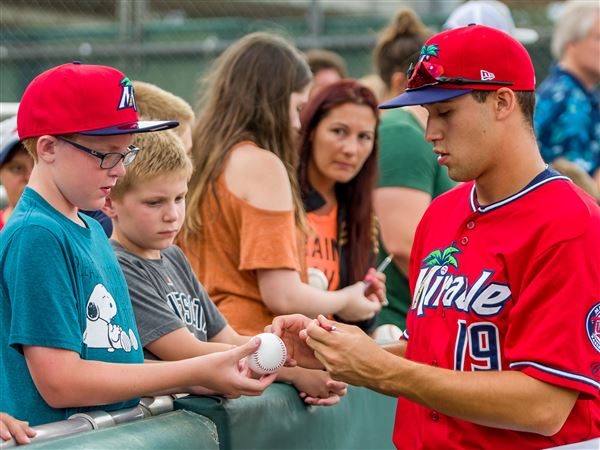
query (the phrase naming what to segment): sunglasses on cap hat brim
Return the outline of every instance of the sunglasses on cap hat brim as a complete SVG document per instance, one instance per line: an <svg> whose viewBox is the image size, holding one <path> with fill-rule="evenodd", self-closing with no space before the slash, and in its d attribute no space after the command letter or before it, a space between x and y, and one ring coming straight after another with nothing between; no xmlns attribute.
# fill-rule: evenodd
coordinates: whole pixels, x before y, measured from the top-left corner
<svg viewBox="0 0 600 450"><path fill-rule="evenodd" d="M508 86L514 84L510 82L491 80L478 80L461 77L448 77L444 76L444 69L442 65L423 60L418 61L417 65L411 64L407 72L408 81L406 90L408 91L442 84L465 85L504 85Z"/></svg>
<svg viewBox="0 0 600 450"><path fill-rule="evenodd" d="M450 77L444 76L444 69L442 65L433 63L425 60L420 60L416 65L411 64L407 72L408 81L406 91L399 96L378 106L381 109L389 109L404 106L419 105L439 102L449 100L473 91L473 88L439 88L440 85L452 85L456 86L467 85L486 85L509 86L514 83L510 82L493 80L479 80L460 77Z"/></svg>

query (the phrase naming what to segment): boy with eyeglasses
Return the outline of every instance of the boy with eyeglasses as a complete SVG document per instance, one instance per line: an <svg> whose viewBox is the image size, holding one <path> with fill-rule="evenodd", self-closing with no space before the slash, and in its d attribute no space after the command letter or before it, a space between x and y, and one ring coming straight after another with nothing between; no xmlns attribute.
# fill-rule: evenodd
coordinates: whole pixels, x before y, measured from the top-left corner
<svg viewBox="0 0 600 450"><path fill-rule="evenodd" d="M439 33L426 41L405 92L380 107L389 108L423 104L429 113L426 134L441 165L447 166L450 178L464 183L433 200L417 229L411 254L410 281L412 300L402 341L383 350L357 329L319 317L316 322L297 316L275 318L272 331L283 336L292 357L300 364L311 367L322 365L337 379L399 397L393 441L398 448L446 448L537 449L590 440L600 435L600 208L590 196L543 163L533 131L534 67L525 48L503 31L476 25ZM306 343L296 337L300 331Z"/></svg>
<svg viewBox="0 0 600 450"><path fill-rule="evenodd" d="M0 410L36 425L65 419L74 413L91 409L111 410L134 406L140 396L174 392L203 392L207 389L231 395L258 395L273 381L274 375L255 380L239 368L239 360L256 349L259 343L256 339L241 347L217 354L162 364L143 364L143 354L124 277L105 234L97 222L80 214L78 209L97 210L102 208L117 179L125 173L125 165L133 161L139 150L132 146L132 134L162 130L176 126L174 121L139 122L131 81L119 71L110 67L71 63L50 69L32 80L22 98L17 118L19 135L35 162L28 187L0 235L0 367Z"/></svg>

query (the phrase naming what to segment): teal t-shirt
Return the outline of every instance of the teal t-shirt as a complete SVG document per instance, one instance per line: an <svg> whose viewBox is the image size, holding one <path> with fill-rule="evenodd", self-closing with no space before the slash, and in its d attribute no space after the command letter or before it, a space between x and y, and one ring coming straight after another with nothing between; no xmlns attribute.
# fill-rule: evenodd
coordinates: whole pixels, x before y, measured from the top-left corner
<svg viewBox="0 0 600 450"><path fill-rule="evenodd" d="M125 280L105 233L99 223L89 217L79 215L88 228L79 226L57 211L32 189L26 188L16 208L0 234L0 316L2 325L0 331L0 410L36 425L66 419L73 413L99 408L53 408L46 403L37 390L29 371L22 350L23 345L59 348L74 351L83 359L123 363L143 363L143 355ZM136 406L139 398L124 402L101 406L104 411ZM115 379L108 382L120 383L115 373Z"/></svg>
<svg viewBox="0 0 600 450"><path fill-rule="evenodd" d="M437 165L437 157L433 150L433 145L425 140L424 130L414 116L408 111L401 109L392 109L383 114L379 127L379 187L406 187L426 192L431 195L432 199L452 188L456 184L448 176L446 167ZM411 299L408 279L400 272L394 264L390 264L386 270L386 286L389 305L383 308L378 319L378 325L392 323L404 329L407 314ZM388 253L381 243L383 251L379 253L381 261Z"/></svg>

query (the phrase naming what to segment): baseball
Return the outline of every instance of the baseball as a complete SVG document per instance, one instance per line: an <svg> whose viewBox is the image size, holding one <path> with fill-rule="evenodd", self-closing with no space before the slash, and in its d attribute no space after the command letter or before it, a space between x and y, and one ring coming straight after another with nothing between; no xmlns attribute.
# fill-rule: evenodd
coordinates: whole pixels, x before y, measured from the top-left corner
<svg viewBox="0 0 600 450"><path fill-rule="evenodd" d="M329 286L329 282L326 276L322 271L317 268L310 267L307 269L308 275L308 284L312 286L322 290L327 291Z"/></svg>
<svg viewBox="0 0 600 450"><path fill-rule="evenodd" d="M261 340L261 344L255 352L247 357L248 367L257 374L268 374L277 372L278 370L282 368L286 360L287 352L284 342L277 336L271 333L262 333L257 335Z"/></svg>

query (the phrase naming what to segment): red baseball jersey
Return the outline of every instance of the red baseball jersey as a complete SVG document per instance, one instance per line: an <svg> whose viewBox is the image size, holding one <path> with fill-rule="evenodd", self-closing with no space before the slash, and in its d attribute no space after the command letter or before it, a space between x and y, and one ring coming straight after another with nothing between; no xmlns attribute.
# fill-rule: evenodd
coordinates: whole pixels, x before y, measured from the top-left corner
<svg viewBox="0 0 600 450"><path fill-rule="evenodd" d="M567 421L558 433L550 437L529 433L490 428L448 416L399 397L393 442L400 449L425 448L544 448L591 439L600 435L600 209L594 201L567 179L547 169L520 192L502 201L486 206L478 205L474 183L466 183L437 198L426 212L417 230L411 257L410 282L413 297L404 338L408 340L406 357L411 360L448 369L466 371L489 370L517 370L545 382L579 391L580 395Z"/></svg>

